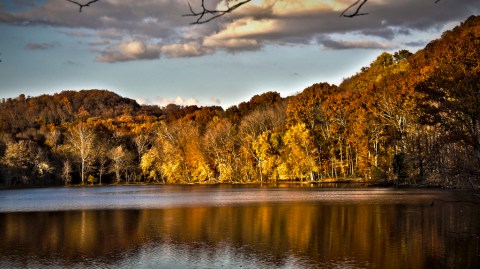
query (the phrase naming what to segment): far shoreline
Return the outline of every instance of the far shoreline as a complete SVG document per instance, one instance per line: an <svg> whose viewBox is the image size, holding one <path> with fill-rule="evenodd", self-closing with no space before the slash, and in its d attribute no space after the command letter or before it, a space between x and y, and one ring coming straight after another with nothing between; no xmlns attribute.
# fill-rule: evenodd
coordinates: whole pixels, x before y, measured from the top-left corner
<svg viewBox="0 0 480 269"><path fill-rule="evenodd" d="M5 186L0 186L0 190L31 189L65 187L70 188L87 187L91 188L100 187L129 186L213 186L218 186L222 185L227 186L246 186L250 185L253 187L265 185L271 187L285 188L310 185L309 187L327 188L387 188L410 189L461 189L470 190L477 192L478 188L467 185L461 186L443 186L439 184L429 184L424 182L414 183L402 183L384 180L385 181L371 181L355 178L353 179L331 179L311 181L287 181L265 182L258 181L246 182L204 182L178 183L156 182L131 182L113 183L91 184L76 184L60 185L56 184L36 185L19 185L7 187Z"/></svg>

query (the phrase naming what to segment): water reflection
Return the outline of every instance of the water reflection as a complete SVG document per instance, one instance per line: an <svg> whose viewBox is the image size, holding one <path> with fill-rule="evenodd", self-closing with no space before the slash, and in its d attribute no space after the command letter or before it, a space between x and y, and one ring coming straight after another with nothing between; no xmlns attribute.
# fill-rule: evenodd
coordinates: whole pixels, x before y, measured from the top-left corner
<svg viewBox="0 0 480 269"><path fill-rule="evenodd" d="M290 203L261 203L215 207L190 207L132 210L103 210L0 213L0 267L63 267L194 268L353 268L476 268L480 267L479 250L480 219L478 207L472 204L438 202L433 206L428 203L356 203L294 202Z"/></svg>

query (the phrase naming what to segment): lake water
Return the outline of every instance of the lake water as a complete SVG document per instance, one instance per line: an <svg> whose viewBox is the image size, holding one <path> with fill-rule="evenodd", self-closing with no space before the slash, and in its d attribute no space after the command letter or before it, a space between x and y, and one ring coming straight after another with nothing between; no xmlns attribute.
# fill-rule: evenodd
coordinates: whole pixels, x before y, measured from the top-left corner
<svg viewBox="0 0 480 269"><path fill-rule="evenodd" d="M127 186L51 188L0 191L0 268L480 268L480 207L472 193L465 191L426 189L348 188L331 187L322 189L315 185L297 185L288 187L247 185L163 186Z"/></svg>

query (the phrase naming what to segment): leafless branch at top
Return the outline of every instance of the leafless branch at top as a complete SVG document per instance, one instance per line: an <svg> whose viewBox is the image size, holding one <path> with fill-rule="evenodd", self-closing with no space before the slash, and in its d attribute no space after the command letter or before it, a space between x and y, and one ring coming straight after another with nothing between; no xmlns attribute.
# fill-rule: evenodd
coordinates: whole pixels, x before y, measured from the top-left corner
<svg viewBox="0 0 480 269"><path fill-rule="evenodd" d="M182 16L187 17L197 17L196 21L191 23L192 24L201 24L209 22L215 19L233 11L243 5L251 1L252 0L244 0L235 4L236 5L230 6L229 5L229 0L226 0L227 9L223 10L219 10L217 9L211 10L206 7L205 6L205 0L202 0L201 5L201 11L194 11L192 7L189 2L188 5L190 10L190 14L185 14Z"/></svg>
<svg viewBox="0 0 480 269"><path fill-rule="evenodd" d="M100 0L92 0L84 4L82 4L76 1L72 0L65 0L71 3L75 4L79 6L79 12L82 12L83 7L87 7L91 4L96 2Z"/></svg>
<svg viewBox="0 0 480 269"><path fill-rule="evenodd" d="M360 2L363 0L358 0L356 2L351 5L340 14L340 17L347 17L352 18L358 16L364 15L368 15L368 13L360 13L360 10L362 7L367 1L368 0L364 0L362 1L364 2ZM358 4L359 3L360 3L357 7L353 14L344 14Z"/></svg>
<svg viewBox="0 0 480 269"><path fill-rule="evenodd" d="M226 4L227 8L223 10L217 9L210 9L205 6L205 0L201 0L201 11L194 11L189 1L188 5L190 13L182 15L185 17L196 17L196 21L195 21L190 24L203 24L209 22L226 14L231 12L247 3L251 2L251 0L242 0L238 2L233 0L224 0ZM367 13L360 12L362 8L368 0L356 0L353 4L346 8L340 15L340 17L345 17L352 18L357 16L368 15ZM79 12L82 12L83 7L89 7L93 3L100 1L101 0L91 0L83 4L75 0L64 0L76 5L79 7ZM233 1L238 3L231 6L228 4ZM434 3L436 4L442 0L435 0ZM350 14L346 13L352 10L355 10Z"/></svg>

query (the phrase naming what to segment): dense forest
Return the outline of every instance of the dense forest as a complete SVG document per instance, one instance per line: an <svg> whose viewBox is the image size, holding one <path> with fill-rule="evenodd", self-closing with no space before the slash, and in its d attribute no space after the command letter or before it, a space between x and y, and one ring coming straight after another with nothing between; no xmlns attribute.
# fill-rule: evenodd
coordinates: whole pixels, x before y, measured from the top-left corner
<svg viewBox="0 0 480 269"><path fill-rule="evenodd" d="M480 18L473 16L414 54L403 49L393 54L383 53L369 65L337 86L324 83L315 84L292 96L283 99L277 92L267 92L231 108L169 105L165 107L139 105L134 101L105 90L64 91L56 94L32 97L21 94L16 98L2 99L0 105L0 178L4 187L31 185L145 183L195 183L358 180L404 184L422 184L448 186L478 186L480 181Z"/></svg>

